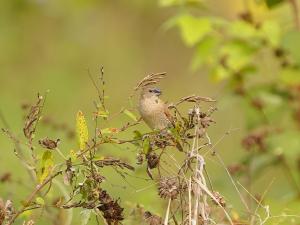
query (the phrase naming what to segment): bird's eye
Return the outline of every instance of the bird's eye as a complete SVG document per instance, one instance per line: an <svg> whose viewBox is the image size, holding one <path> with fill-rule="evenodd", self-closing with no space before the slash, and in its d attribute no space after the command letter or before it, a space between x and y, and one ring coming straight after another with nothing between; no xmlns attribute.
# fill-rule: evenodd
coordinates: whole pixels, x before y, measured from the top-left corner
<svg viewBox="0 0 300 225"><path fill-rule="evenodd" d="M154 91L150 90L148 91L151 93Z"/></svg>

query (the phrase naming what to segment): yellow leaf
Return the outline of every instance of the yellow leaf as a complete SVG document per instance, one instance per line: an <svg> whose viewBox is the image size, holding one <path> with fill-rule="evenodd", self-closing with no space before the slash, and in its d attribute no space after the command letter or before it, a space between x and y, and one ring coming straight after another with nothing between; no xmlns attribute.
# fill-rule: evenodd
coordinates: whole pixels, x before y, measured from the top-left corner
<svg viewBox="0 0 300 225"><path fill-rule="evenodd" d="M76 152L72 149L71 148L69 155L72 161L75 161L77 157L76 154Z"/></svg>
<svg viewBox="0 0 300 225"><path fill-rule="evenodd" d="M118 133L119 131L119 129L117 128L103 128L105 129L101 129L101 134L107 134Z"/></svg>
<svg viewBox="0 0 300 225"><path fill-rule="evenodd" d="M84 115L81 111L78 111L76 118L76 130L78 138L79 146L80 150L84 150L88 141L89 137L88 133L88 129Z"/></svg>

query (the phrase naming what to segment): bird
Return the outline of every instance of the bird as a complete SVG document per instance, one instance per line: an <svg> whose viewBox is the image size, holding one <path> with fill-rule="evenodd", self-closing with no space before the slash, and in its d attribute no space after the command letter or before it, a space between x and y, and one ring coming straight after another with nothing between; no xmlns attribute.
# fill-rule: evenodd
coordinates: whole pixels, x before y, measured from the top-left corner
<svg viewBox="0 0 300 225"><path fill-rule="evenodd" d="M166 103L158 97L162 94L162 93L160 89L155 87L144 87L141 91L138 107L139 112L141 116L144 121L151 129L156 130L163 130L171 127L172 125L172 116L170 112Z"/></svg>

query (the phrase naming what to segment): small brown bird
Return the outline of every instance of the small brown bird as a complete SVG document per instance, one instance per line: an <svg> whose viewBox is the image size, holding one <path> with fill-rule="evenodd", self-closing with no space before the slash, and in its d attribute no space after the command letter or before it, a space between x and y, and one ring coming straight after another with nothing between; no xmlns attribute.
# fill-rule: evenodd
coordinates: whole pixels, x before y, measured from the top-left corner
<svg viewBox="0 0 300 225"><path fill-rule="evenodd" d="M167 105L158 97L162 94L161 93L160 89L151 87L144 87L141 92L138 109L142 118L148 126L152 129L157 130L161 130L171 126L172 122L172 117Z"/></svg>

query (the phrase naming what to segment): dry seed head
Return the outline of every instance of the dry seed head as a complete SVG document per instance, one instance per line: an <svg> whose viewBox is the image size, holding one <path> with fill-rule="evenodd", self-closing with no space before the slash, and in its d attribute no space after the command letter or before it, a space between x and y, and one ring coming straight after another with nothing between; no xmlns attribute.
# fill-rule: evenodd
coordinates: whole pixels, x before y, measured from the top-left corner
<svg viewBox="0 0 300 225"><path fill-rule="evenodd" d="M35 224L34 220L30 220L26 222L25 220L23 223L23 225L35 225Z"/></svg>
<svg viewBox="0 0 300 225"><path fill-rule="evenodd" d="M152 152L151 151L148 155L147 153L146 159L147 157L147 164L150 169L156 168L159 162L159 158L156 153Z"/></svg>
<svg viewBox="0 0 300 225"><path fill-rule="evenodd" d="M51 150L54 149L56 149L60 141L60 139L54 140L48 138L44 138L44 139L39 140L39 144L43 147Z"/></svg>
<svg viewBox="0 0 300 225"><path fill-rule="evenodd" d="M118 224L118 221L122 221L124 219L123 214L123 210L124 210L119 204L117 200L113 200L105 190L99 192L99 200L101 204L98 208L103 214L103 216L109 224Z"/></svg>
<svg viewBox="0 0 300 225"><path fill-rule="evenodd" d="M144 214L144 219L146 220L147 224L152 225L161 225L163 224L162 219L162 218L156 215L155 215L148 211L147 210Z"/></svg>
<svg viewBox="0 0 300 225"><path fill-rule="evenodd" d="M176 199L180 191L181 187L179 183L178 182L178 178L176 177L164 177L163 179L162 177L159 183L159 194L161 198L167 198Z"/></svg>
<svg viewBox="0 0 300 225"><path fill-rule="evenodd" d="M156 84L162 79L166 76L166 72L162 72L160 73L152 74L148 75L142 79L134 89L136 92L139 89L141 89L148 86Z"/></svg>
<svg viewBox="0 0 300 225"><path fill-rule="evenodd" d="M181 104L183 102L192 102L197 103L202 101L205 102L216 102L216 100L208 97L204 97L195 95L189 95L191 96L184 97L180 99L180 101L175 105Z"/></svg>
<svg viewBox="0 0 300 225"><path fill-rule="evenodd" d="M227 206L226 205L226 203L223 196L218 192L216 191L214 191L213 194L219 204L223 207Z"/></svg>

